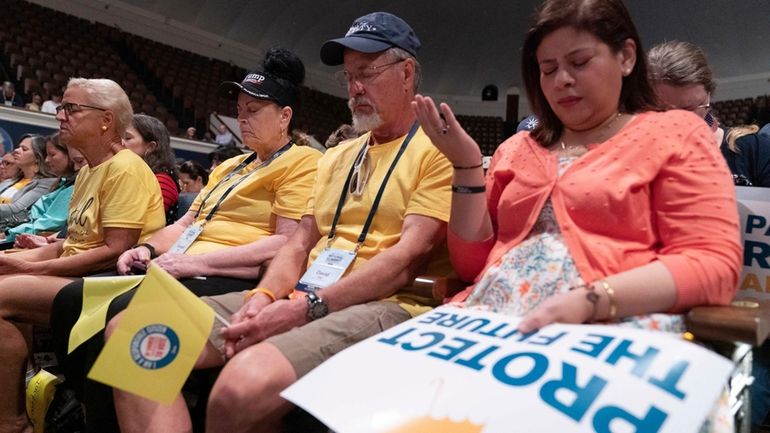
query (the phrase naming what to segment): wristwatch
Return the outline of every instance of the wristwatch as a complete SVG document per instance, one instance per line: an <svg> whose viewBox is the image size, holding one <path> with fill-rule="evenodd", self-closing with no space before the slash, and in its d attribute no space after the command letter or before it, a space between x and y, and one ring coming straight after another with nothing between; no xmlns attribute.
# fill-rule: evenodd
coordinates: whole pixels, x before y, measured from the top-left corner
<svg viewBox="0 0 770 433"><path fill-rule="evenodd" d="M329 312L328 306L319 296L312 292L307 292L306 298L308 305L308 309L307 316L310 321L313 321L325 317Z"/></svg>

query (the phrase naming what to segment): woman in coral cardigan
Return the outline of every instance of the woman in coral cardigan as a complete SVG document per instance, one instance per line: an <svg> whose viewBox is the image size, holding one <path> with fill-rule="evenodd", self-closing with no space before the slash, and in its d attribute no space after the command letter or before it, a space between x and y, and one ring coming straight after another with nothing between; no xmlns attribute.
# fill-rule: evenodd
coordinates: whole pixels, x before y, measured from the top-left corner
<svg viewBox="0 0 770 433"><path fill-rule="evenodd" d="M466 304L524 317L519 326L523 333L552 323L619 322L629 325L676 332L684 328L681 312L700 304L727 304L733 297L739 273L741 254L737 209L730 174L706 124L692 113L676 110L661 113L650 85L640 39L625 7L620 0L590 2L574 0L548 0L527 35L523 49L523 75L530 103L541 123L532 131L516 134L498 147L485 180L478 145L465 133L445 103L438 110L431 99L418 96L413 104L424 130L454 165L454 190L448 240L453 263L460 277L476 283L457 298Z"/></svg>

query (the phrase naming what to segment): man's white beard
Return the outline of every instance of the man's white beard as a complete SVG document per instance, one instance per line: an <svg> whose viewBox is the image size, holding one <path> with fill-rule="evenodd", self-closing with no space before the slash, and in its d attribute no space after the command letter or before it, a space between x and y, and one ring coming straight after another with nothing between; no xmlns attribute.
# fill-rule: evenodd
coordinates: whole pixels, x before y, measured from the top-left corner
<svg viewBox="0 0 770 433"><path fill-rule="evenodd" d="M355 131L360 134L366 132L373 130L381 125L382 121L378 113L375 113L363 115L354 113L352 116L353 123L352 125Z"/></svg>
<svg viewBox="0 0 770 433"><path fill-rule="evenodd" d="M370 131L378 127L382 124L382 120L379 114L376 110L370 114L357 114L354 110L355 102L355 98L352 98L347 102L352 114L352 125L355 131L360 134ZM361 102L366 102L373 107L370 101L369 101L363 97Z"/></svg>

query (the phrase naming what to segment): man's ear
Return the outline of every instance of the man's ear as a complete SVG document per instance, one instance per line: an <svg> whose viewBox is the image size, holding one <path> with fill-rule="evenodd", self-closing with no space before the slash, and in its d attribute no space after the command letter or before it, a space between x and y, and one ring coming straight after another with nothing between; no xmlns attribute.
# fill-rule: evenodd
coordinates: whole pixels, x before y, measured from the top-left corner
<svg viewBox="0 0 770 433"><path fill-rule="evenodd" d="M414 59L408 58L404 60L404 70L405 91L410 91L414 89L414 82L417 78L416 77L416 65Z"/></svg>

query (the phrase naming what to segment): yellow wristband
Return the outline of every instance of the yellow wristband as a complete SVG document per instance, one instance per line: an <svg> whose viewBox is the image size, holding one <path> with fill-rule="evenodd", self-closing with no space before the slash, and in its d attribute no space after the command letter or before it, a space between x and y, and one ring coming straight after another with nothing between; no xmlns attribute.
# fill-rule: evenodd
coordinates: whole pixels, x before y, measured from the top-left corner
<svg viewBox="0 0 770 433"><path fill-rule="evenodd" d="M266 288L258 287L256 288L251 290L247 292L244 296L244 302L249 300L251 298L258 293L262 293L269 297L271 300L271 302L275 302L277 299L273 292Z"/></svg>
<svg viewBox="0 0 770 433"><path fill-rule="evenodd" d="M600 282L608 297L609 311L607 320L611 321L615 319L617 315L617 307L614 290L609 284L606 280L601 280Z"/></svg>

